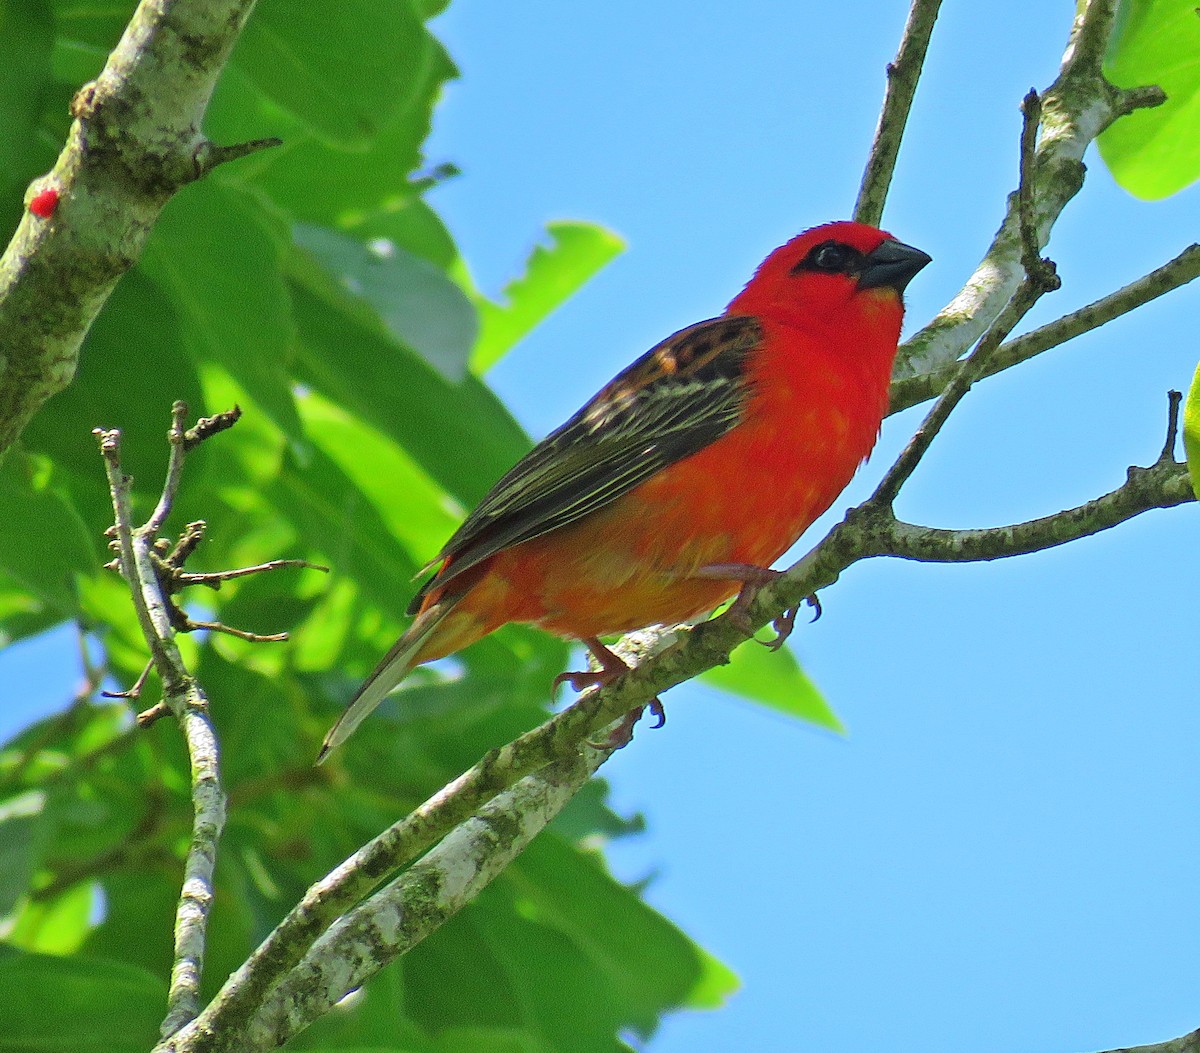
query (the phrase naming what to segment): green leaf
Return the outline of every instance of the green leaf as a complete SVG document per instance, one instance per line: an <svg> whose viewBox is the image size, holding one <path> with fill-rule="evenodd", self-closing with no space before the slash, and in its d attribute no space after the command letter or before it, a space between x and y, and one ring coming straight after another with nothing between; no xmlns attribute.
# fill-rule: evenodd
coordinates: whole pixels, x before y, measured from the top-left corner
<svg viewBox="0 0 1200 1053"><path fill-rule="evenodd" d="M54 31L53 15L44 0L0 0L0 38L3 42L4 60L0 65L0 169L0 205L20 205L21 193L29 179L41 170L44 152L37 144L35 135L51 80L50 57Z"/></svg>
<svg viewBox="0 0 1200 1053"><path fill-rule="evenodd" d="M25 1053L143 1053L158 1041L158 1023L165 1007L166 988L157 977L140 969L102 959L75 957L66 958L23 953L0 947L0 1047Z"/></svg>
<svg viewBox="0 0 1200 1053"><path fill-rule="evenodd" d="M291 439L304 441L292 394L288 365L293 334L288 293L281 271L277 237L267 224L267 217L248 194L226 188L211 179L190 186L170 201L158 221L141 263L144 272L170 297L183 328L188 348L197 363L212 360L220 364Z"/></svg>
<svg viewBox="0 0 1200 1053"><path fill-rule="evenodd" d="M1101 155L1118 183L1137 198L1160 199L1174 194L1200 177L1200 17L1194 0L1122 0L1104 68L1107 78L1122 89L1158 84L1168 97L1162 106L1138 110L1115 121L1097 140Z"/></svg>
<svg viewBox="0 0 1200 1053"><path fill-rule="evenodd" d="M845 730L840 720L828 705L816 687L804 673L791 651L785 648L774 653L751 639L739 647L731 654L731 663L705 672L699 679L704 683L764 704L788 715L799 718L840 733Z"/></svg>
<svg viewBox="0 0 1200 1053"><path fill-rule="evenodd" d="M310 394L301 401L302 418L315 446L324 451L371 502L393 535L401 541L418 560L423 561L433 556L458 524L459 518L449 510L445 493L396 444L318 395Z"/></svg>
<svg viewBox="0 0 1200 1053"><path fill-rule="evenodd" d="M45 803L45 795L39 791L29 791L0 803L0 916L8 914L27 891L38 862L39 847L44 829L41 821Z"/></svg>
<svg viewBox="0 0 1200 1053"><path fill-rule="evenodd" d="M0 507L5 511L0 517L0 568L65 617L78 613L75 576L94 574L100 562L90 534L69 497L55 487L52 473L33 459L16 451L11 451L0 465Z"/></svg>
<svg viewBox="0 0 1200 1053"><path fill-rule="evenodd" d="M296 531L320 552L333 570L332 581L347 575L383 609L402 609L412 588L411 579L418 566L413 557L389 531L375 506L322 451L314 449L302 468L290 462L265 495L272 506L289 519Z"/></svg>
<svg viewBox="0 0 1200 1053"><path fill-rule="evenodd" d="M437 266L388 242L367 245L329 228L298 224L294 229L295 243L319 265L338 293L316 280L310 268L296 267L292 273L322 295L348 297L369 307L371 321L378 320L385 332L420 355L451 382L458 382L465 375L467 362L477 329L476 311L467 296Z"/></svg>
<svg viewBox="0 0 1200 1053"><path fill-rule="evenodd" d="M403 111L415 101L433 56L433 41L408 0L342 0L335 4L314 4L307 0L259 0L232 58L263 91L329 141L350 144L368 142L395 112Z"/></svg>
<svg viewBox="0 0 1200 1053"><path fill-rule="evenodd" d="M89 920L95 904L96 887L92 882L80 882L48 902L41 900L28 903L19 913L12 931L6 939L11 945L32 952L60 955L75 954L81 947L89 934Z"/></svg>
<svg viewBox="0 0 1200 1053"><path fill-rule="evenodd" d="M481 328L471 359L471 369L478 374L485 372L522 338L620 253L625 247L623 240L608 230L592 224L577 222L554 222L546 225L551 240L549 246L537 245L529 257L524 274L504 288L505 306L485 301L480 306Z"/></svg>
<svg viewBox="0 0 1200 1053"><path fill-rule="evenodd" d="M11 577L0 571L0 649L17 641L44 631L62 620L62 616L55 609L44 604L26 588Z"/></svg>
<svg viewBox="0 0 1200 1053"><path fill-rule="evenodd" d="M1200 500L1200 364L1198 364L1187 397L1184 409L1184 424L1183 435L1185 452L1194 493Z"/></svg>
<svg viewBox="0 0 1200 1053"><path fill-rule="evenodd" d="M410 174L422 164L421 145L429 132L433 108L445 82L458 72L442 46L433 40L433 56L419 86L418 97L407 109L396 113L368 145L351 148L325 141L263 94L239 67L229 66L221 78L205 121L206 131L217 141L235 142L270 134L283 138L283 147L258 153L229 168L222 177L256 189L296 221L348 230L368 215L404 208L415 199L420 187L409 180ZM397 243L412 248L407 241L396 239Z"/></svg>

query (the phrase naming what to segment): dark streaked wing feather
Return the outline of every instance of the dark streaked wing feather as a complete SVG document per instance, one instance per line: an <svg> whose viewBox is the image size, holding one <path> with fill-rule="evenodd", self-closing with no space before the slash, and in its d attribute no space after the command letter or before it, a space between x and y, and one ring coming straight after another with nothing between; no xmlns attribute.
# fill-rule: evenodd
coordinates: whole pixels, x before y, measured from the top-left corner
<svg viewBox="0 0 1200 1053"><path fill-rule="evenodd" d="M576 414L534 448L493 487L444 547L435 561L452 560L446 572L427 581L408 608L414 614L430 587L443 585L504 548L535 538L603 508L665 467L700 450L725 434L740 420L748 392L744 377L745 359L761 340L761 327L754 317L726 316L694 324L663 341L622 372Z"/></svg>

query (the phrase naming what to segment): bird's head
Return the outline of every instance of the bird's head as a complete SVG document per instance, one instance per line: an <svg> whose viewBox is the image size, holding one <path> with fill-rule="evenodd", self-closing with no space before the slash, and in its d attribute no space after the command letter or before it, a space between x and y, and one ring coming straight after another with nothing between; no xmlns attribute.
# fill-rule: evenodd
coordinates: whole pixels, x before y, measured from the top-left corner
<svg viewBox="0 0 1200 1053"><path fill-rule="evenodd" d="M865 224L843 221L830 223L807 230L771 253L761 264L743 291L729 304L729 311L817 326L837 326L851 322L861 312L872 314L882 311L895 317L897 332L903 308L901 296L907 284L932 258L926 253L896 240L890 234Z"/></svg>

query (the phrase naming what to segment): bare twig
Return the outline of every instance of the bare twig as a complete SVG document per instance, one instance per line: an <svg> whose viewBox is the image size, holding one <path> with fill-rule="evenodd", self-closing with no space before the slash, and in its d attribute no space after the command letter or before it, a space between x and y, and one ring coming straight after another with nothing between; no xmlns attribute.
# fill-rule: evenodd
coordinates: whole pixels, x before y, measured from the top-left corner
<svg viewBox="0 0 1200 1053"><path fill-rule="evenodd" d="M179 627L179 631L190 631L204 630L222 633L240 639L251 642L281 642L288 640L288 634L284 632L271 634L260 634L232 627L219 622L211 621L197 621L185 615L183 622Z"/></svg>
<svg viewBox="0 0 1200 1053"><path fill-rule="evenodd" d="M113 698L122 698L132 700L138 699L149 675L154 666L153 658L146 664L134 683L129 689L112 692L106 690L101 692L104 697Z"/></svg>
<svg viewBox="0 0 1200 1053"><path fill-rule="evenodd" d="M199 987L204 955L208 914L213 898L213 873L218 843L225 817L225 801L219 778L217 740L207 712L207 700L200 686L188 673L174 639L167 598L164 594L151 556L157 533L149 528L166 517L162 500L146 527L133 527L129 500L130 480L121 470L119 431L95 431L104 460L113 503L122 574L129 583L135 610L163 686L164 702L180 722L191 760L193 834L185 862L184 881L175 921L175 955L168 997L168 1011L161 1030L167 1036L194 1017L199 1005ZM168 472L168 486L178 485L178 469ZM173 434L181 417L177 406L173 412ZM172 460L178 447L173 443Z"/></svg>
<svg viewBox="0 0 1200 1053"><path fill-rule="evenodd" d="M236 403L231 410L221 412L210 417L200 418L194 426L186 431L183 436L183 444L185 451L189 451L207 439L231 427L241 418L243 410Z"/></svg>
<svg viewBox="0 0 1200 1053"><path fill-rule="evenodd" d="M896 57L887 67L887 89L868 160L864 172L853 214L856 221L876 226L880 223L912 102L921 73L931 35L942 0L913 0Z"/></svg>
<svg viewBox="0 0 1200 1053"><path fill-rule="evenodd" d="M250 575L264 573L282 569L310 569L328 573L328 567L305 560L297 559L278 559L248 567L216 572L194 573L179 573L175 578L180 587L195 585L206 586L218 592L223 582Z"/></svg>

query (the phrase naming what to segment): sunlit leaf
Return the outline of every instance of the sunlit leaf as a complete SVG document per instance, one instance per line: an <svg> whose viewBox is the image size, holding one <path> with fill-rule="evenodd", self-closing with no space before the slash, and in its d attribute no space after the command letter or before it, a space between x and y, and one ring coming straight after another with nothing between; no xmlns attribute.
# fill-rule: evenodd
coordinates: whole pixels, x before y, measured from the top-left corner
<svg viewBox="0 0 1200 1053"><path fill-rule="evenodd" d="M1120 185L1139 198L1154 199L1168 197L1200 178L1200 17L1195 0L1122 0L1104 68L1106 77L1122 89L1158 84L1168 97L1162 106L1141 109L1119 119L1098 137L1100 153Z"/></svg>
<svg viewBox="0 0 1200 1053"><path fill-rule="evenodd" d="M100 563L96 545L66 492L56 487L52 473L29 457L12 450L0 464L0 507L5 511L0 517L0 568L65 617L78 612L75 576L94 574Z"/></svg>
<svg viewBox="0 0 1200 1053"><path fill-rule="evenodd" d="M536 246L528 260L524 274L505 287L503 305L484 301L480 306L481 328L471 359L471 369L477 373L485 372L533 328L571 296L624 249L624 242L612 232L592 224L577 222L554 222L547 225L551 244Z"/></svg>
<svg viewBox="0 0 1200 1053"><path fill-rule="evenodd" d="M753 641L748 641L732 652L730 665L717 667L700 675L701 682L761 703L788 715L799 718L840 733L844 731L842 723L801 668L792 652L786 648L773 652Z"/></svg>
<svg viewBox="0 0 1200 1053"><path fill-rule="evenodd" d="M300 442L303 438L292 395L288 365L292 340L292 326L287 289L281 271L279 245L262 212L254 208L249 196L207 180L186 188L164 209L143 257L142 269L170 298L182 325L187 348L199 364L210 358L221 364L283 431Z"/></svg>
<svg viewBox="0 0 1200 1053"><path fill-rule="evenodd" d="M1183 436L1188 467L1194 493L1200 500L1200 365L1198 365L1185 402Z"/></svg>
<svg viewBox="0 0 1200 1053"><path fill-rule="evenodd" d="M363 143L375 135L394 112L408 108L418 93L433 52L432 40L408 0L342 0L335 4L313 4L307 0L259 0L235 51L233 61L270 96L332 142Z"/></svg>

